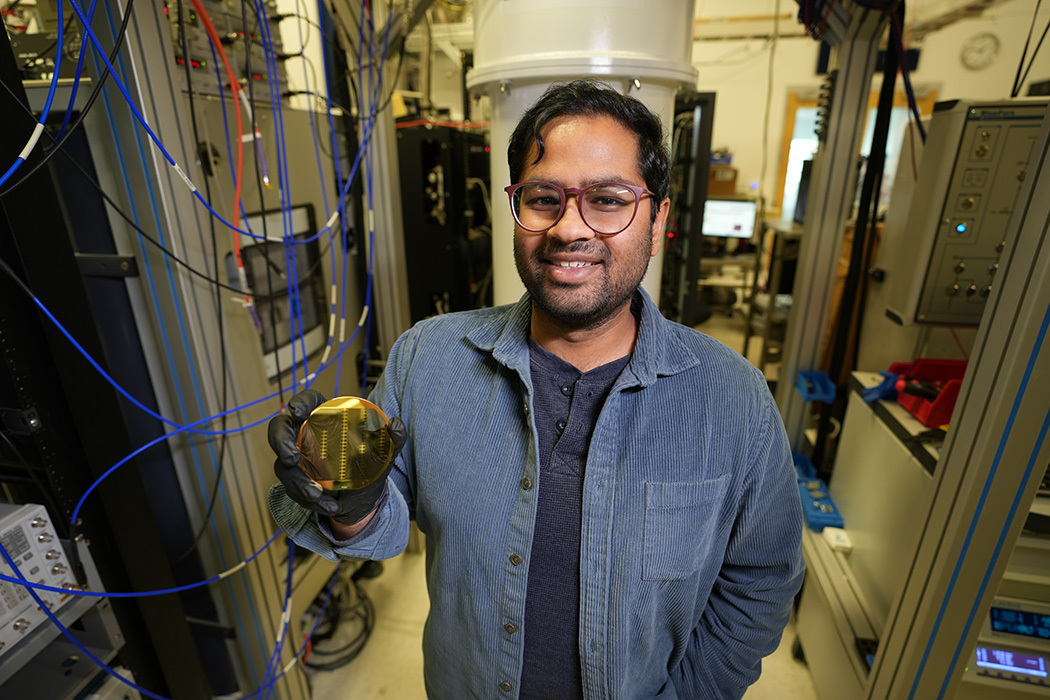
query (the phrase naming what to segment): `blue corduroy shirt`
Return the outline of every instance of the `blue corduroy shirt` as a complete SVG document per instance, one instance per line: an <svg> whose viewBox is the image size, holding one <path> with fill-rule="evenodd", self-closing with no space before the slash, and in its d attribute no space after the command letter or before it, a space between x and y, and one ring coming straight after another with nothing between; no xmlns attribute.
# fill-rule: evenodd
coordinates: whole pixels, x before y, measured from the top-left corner
<svg viewBox="0 0 1050 700"><path fill-rule="evenodd" d="M588 450L581 502L578 632L583 694L587 700L739 698L760 673L760 660L775 650L803 575L800 504L784 427L761 374L734 351L704 335L664 319L642 289L641 317L634 352L603 403ZM296 543L330 558L387 558L403 551L412 517L426 536L426 574L431 606L423 637L425 685L431 699L517 698L523 662L526 591L541 479L528 344L530 301L527 296L513 306L439 316L417 324L397 341L373 397L389 415L401 415L411 434L392 471L387 496L369 527L347 543L334 543L320 530L315 516L290 501L279 484L271 492L271 509L278 523Z"/></svg>

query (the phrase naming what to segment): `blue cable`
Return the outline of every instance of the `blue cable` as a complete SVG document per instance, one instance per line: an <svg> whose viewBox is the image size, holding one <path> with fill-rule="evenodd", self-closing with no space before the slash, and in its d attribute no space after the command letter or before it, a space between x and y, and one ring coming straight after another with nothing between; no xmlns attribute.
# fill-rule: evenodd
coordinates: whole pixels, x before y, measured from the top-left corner
<svg viewBox="0 0 1050 700"><path fill-rule="evenodd" d="M64 29L64 22L62 0L56 0L57 21L56 50L52 76L48 92L42 112L35 128L22 151L16 158L14 162L0 178L0 186L7 182L10 178L19 168L35 147L42 133L50 111L57 87L60 72L61 58L64 51L63 39Z"/></svg>
<svg viewBox="0 0 1050 700"><path fill-rule="evenodd" d="M289 623L290 605L292 594L292 585L294 569L294 558L295 544L292 539L288 539L287 566L285 594L278 638L264 681L264 686L267 690L265 698L268 700L274 690L274 684L278 678L277 671L280 667L280 659L287 633ZM266 679L273 672L273 677L267 684Z"/></svg>
<svg viewBox="0 0 1050 700"><path fill-rule="evenodd" d="M205 200L197 188L163 145L134 103L124 84L116 75L112 75L113 81L123 96L136 119L142 126L167 161L176 171L190 189L194 197L219 221L232 230L254 238L262 238L248 231L241 229L224 218ZM69 0L83 27L84 33L91 41L104 62L110 69L111 73L116 73L100 42L76 0ZM52 95L49 95L48 102L45 107L49 108L49 103ZM1 186L9 174L0 180ZM59 19L59 29L61 32L61 13ZM57 59L56 61L56 76L57 72Z"/></svg>
<svg viewBox="0 0 1050 700"><path fill-rule="evenodd" d="M75 105L76 98L82 73L88 43L81 41L78 53L77 65L73 83L71 89L68 105L61 124L55 139L60 139L68 127ZM98 0L91 0L91 4L88 11L88 21L94 20L94 14Z"/></svg>
<svg viewBox="0 0 1050 700"><path fill-rule="evenodd" d="M286 270L289 277L288 287L290 314L289 322L291 343L291 377L293 385L297 384L298 362L296 358L296 340L298 340L303 357L304 379L309 376L302 320L302 311L298 288L299 274L294 236L292 230L290 177L288 167L288 152L284 136L283 111L277 86L277 69L274 49L264 4L256 0L254 4L263 45L268 77L267 81L275 116L275 133L277 146L277 164L282 194L281 207L284 230Z"/></svg>
<svg viewBox="0 0 1050 700"><path fill-rule="evenodd" d="M370 140L365 146L368 159L366 163L366 180L367 186L369 243L368 250L369 259L368 266L369 272L367 281L365 306L371 309L372 283L372 270L374 251L373 185L372 178L374 158L373 144ZM391 23L388 15L381 61L372 91L371 102L372 114L374 114L381 86L385 61L388 52ZM361 378L361 394L367 394L368 366L368 359L370 352L371 322L365 326L365 332L362 373ZM359 86L362 85L360 53L361 49L359 41L359 60L358 64ZM374 32L369 33L369 55L373 54L371 40ZM373 61L370 61L370 81L371 76ZM360 26L363 33L363 21Z"/></svg>
<svg viewBox="0 0 1050 700"><path fill-rule="evenodd" d="M266 543L241 563L222 573L201 581L165 589L137 592L117 592L78 590L74 590L25 581L18 578L0 574L0 580L19 584L29 588L66 595L85 597L110 598L135 598L152 597L177 593L202 587L230 577L260 556L277 538L283 531L279 528Z"/></svg>
<svg viewBox="0 0 1050 700"><path fill-rule="evenodd" d="M325 86L326 107L329 126L332 154L336 177L336 192L343 190L343 180L331 100L332 82L329 67L325 25L326 8L323 0L318 0L318 24L321 34L320 38ZM344 198L340 197L337 204L341 221L340 233L341 237L343 280L341 301L339 307L341 311L340 334L345 326L347 271L348 260L347 241L347 221ZM336 279L336 250L334 242L330 245L331 255L330 279L333 286ZM341 359L337 364L333 393L338 395L341 378L342 364ZM336 301L333 295L330 304L330 312L334 321L337 309ZM335 334L333 328L328 341L326 352L333 345Z"/></svg>
<svg viewBox="0 0 1050 700"><path fill-rule="evenodd" d="M239 412L251 406L278 396L277 392L187 425L179 425L142 404L113 379L90 355L37 297L31 296L32 300L45 315L76 349L109 384L134 405L153 417L177 429L152 441L124 458L108 470L92 484L82 497L74 511L73 522L77 522L79 511L87 496L111 473L138 454L173 435L186 431L211 435L230 434L244 431L269 420L275 413L247 426L223 431L211 431L195 430L196 426L207 424L223 416ZM370 226L369 231L370 249L365 307L370 306L372 292L373 262L371 242L374 238L374 229ZM359 323L350 338L340 344L340 348L335 357L318 369L317 375L333 362L339 359L355 338L361 327ZM375 118L375 100L373 100L369 123ZM358 150L355 166L360 162L363 148ZM112 116L107 99L104 95L107 111ZM303 388L311 386L313 380L308 380ZM389 35L390 24L388 20L387 31L387 39ZM379 70L380 82L383 70L382 65ZM371 180L369 176L369 191L371 194ZM387 43L384 47L384 59L386 53ZM366 149L370 142L365 142ZM119 140L116 145L119 151Z"/></svg>
<svg viewBox="0 0 1050 700"><path fill-rule="evenodd" d="M169 698L153 692L137 684L121 675L76 638L67 627L60 622L55 614L39 596L35 590L40 584L34 584L26 579L5 547L0 542L0 554L16 575L15 581L26 588L38 607L71 643L97 666L109 675L114 677L120 682L136 690L143 695L158 700L170 700ZM283 671L277 675L265 686L247 695L243 696L238 700L249 700L258 696L268 688L272 689L274 683L285 675ZM279 649L283 648L284 634L278 641L275 653L279 654ZM290 573L286 586L286 595L290 595L291 585ZM289 539L289 551L293 551L294 543ZM70 593L71 591L59 589L63 593Z"/></svg>
<svg viewBox="0 0 1050 700"><path fill-rule="evenodd" d="M192 385L199 415L206 415L202 401L197 369L189 343L180 296L176 287L169 257L165 256L163 261L182 344L182 348ZM152 268L140 236L139 241L142 251L142 259L149 279L154 308L165 345L169 369L172 377L178 377L174 354L168 340L167 325L162 314L160 301L153 283ZM142 167L141 174L148 197L159 242L166 243L145 151L140 132L135 130L135 139ZM195 441L188 441L189 452L202 493L208 493L201 457ZM177 406L182 420L186 421L188 413L180 382L175 381L173 386ZM106 4L106 17L112 34L116 35L116 27L110 6ZM219 462L213 443L209 441L206 445L214 465ZM226 556L221 541L217 540L217 552L221 563L225 566ZM117 56L121 76L127 77L123 56ZM126 168L121 154L120 169L126 174ZM240 559L240 552L235 552L236 559ZM234 542L235 551L238 545Z"/></svg>
<svg viewBox="0 0 1050 700"><path fill-rule="evenodd" d="M201 374L197 369L189 344L182 306L177 292L170 260L165 258L164 263L168 278L184 351L193 388L198 415L207 415L203 402L201 385L197 380L206 381L202 370L206 370L213 387L218 385L211 363L204 359ZM215 441L209 440L205 445L211 461L215 493L222 505L221 511L227 522L227 531L235 531L228 490L220 477L220 457L216 453ZM243 556L240 540L233 538L228 544L231 554L226 553L227 545L219 535L219 513L203 525L212 531L215 551L220 567L225 568L231 556L234 562L241 561ZM144 173L158 232L158 238L163 241L164 236L144 154L140 134L136 132ZM195 441L190 440L190 449L200 492L206 496L210 490L205 478L205 468ZM232 615L240 636L247 638L251 631L239 606L233 605ZM250 605L247 614L253 620L259 643L265 646L257 612ZM187 416L180 382L176 382L174 387L181 412L180 418L185 421ZM202 319L196 286L190 286L189 291L192 301L196 308L196 319ZM248 655L247 661L252 678L257 674L255 657ZM181 227L174 227L172 237L178 235L185 249L185 242ZM236 597L234 581L226 581L227 590L232 597ZM160 326L166 326L164 319L160 314L159 303L154 299ZM239 584L244 587L249 602L252 598L246 581L241 580ZM169 364L173 377L177 377L173 360L169 355ZM112 32L113 22L112 14L107 5L107 14ZM204 242L198 227L199 242L203 250ZM215 276L219 276L218 264L216 260ZM191 301L186 300L187 311ZM120 65L123 72L124 67L122 59ZM147 258L146 263L148 269L150 264ZM182 2L178 8L181 13ZM209 47L213 49L209 38Z"/></svg>

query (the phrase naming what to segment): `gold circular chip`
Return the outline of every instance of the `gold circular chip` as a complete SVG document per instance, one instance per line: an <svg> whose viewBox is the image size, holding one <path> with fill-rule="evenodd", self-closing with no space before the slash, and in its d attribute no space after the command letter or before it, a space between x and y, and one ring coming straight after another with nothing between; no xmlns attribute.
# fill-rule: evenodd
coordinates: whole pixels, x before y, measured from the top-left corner
<svg viewBox="0 0 1050 700"><path fill-rule="evenodd" d="M301 455L301 467L308 476L327 490L360 489L372 483L383 473L393 457L393 445L389 430L389 419L379 407L364 399L356 397L339 397L327 401L316 408L302 425L298 437L298 445Z"/></svg>

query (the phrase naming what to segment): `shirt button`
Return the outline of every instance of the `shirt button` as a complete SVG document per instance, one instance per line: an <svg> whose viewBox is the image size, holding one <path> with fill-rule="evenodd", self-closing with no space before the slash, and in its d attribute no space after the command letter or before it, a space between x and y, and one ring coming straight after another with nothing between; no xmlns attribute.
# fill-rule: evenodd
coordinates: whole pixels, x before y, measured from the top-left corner
<svg viewBox="0 0 1050 700"><path fill-rule="evenodd" d="M560 389L562 394L566 396L571 396L573 388L572 385L563 385Z"/></svg>
<svg viewBox="0 0 1050 700"><path fill-rule="evenodd" d="M523 406L523 411L526 417L528 417L530 413L530 408L529 406L526 402Z"/></svg>
<svg viewBox="0 0 1050 700"><path fill-rule="evenodd" d="M504 681L500 683L500 684L499 688L505 692L509 692L513 689L510 683L506 681Z"/></svg>
<svg viewBox="0 0 1050 700"><path fill-rule="evenodd" d="M530 490L532 487L532 482L530 478L526 476L521 480L520 485L523 490Z"/></svg>
<svg viewBox="0 0 1050 700"><path fill-rule="evenodd" d="M562 419L556 422L556 427L559 432L563 432L567 426L567 420Z"/></svg>
<svg viewBox="0 0 1050 700"><path fill-rule="evenodd" d="M511 623L504 624L504 628L508 634L512 634L516 633L517 629L515 625Z"/></svg>
<svg viewBox="0 0 1050 700"><path fill-rule="evenodd" d="M523 561L522 557L519 554L515 553L509 557L510 562L515 566L519 566Z"/></svg>

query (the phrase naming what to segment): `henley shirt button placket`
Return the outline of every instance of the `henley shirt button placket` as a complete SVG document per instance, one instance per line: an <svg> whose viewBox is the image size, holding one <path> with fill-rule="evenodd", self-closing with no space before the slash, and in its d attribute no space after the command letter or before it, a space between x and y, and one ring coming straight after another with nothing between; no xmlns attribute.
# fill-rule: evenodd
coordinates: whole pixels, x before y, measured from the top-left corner
<svg viewBox="0 0 1050 700"><path fill-rule="evenodd" d="M573 389L572 385L566 384L568 385L563 385L560 389L562 394L565 396L571 396Z"/></svg>
<svg viewBox="0 0 1050 700"><path fill-rule="evenodd" d="M509 557L510 562L515 566L522 565L523 559L519 554L515 553Z"/></svg>
<svg viewBox="0 0 1050 700"><path fill-rule="evenodd" d="M502 691L509 692L513 689L510 683L506 681L502 681L499 686Z"/></svg>
<svg viewBox="0 0 1050 700"><path fill-rule="evenodd" d="M557 420L556 427L559 433L563 432L567 426L567 422L565 419Z"/></svg>

